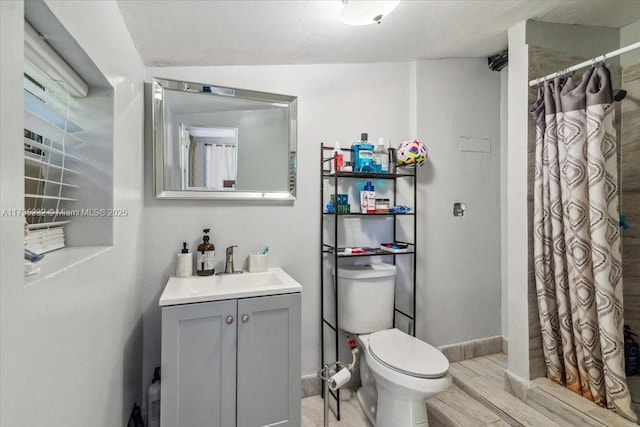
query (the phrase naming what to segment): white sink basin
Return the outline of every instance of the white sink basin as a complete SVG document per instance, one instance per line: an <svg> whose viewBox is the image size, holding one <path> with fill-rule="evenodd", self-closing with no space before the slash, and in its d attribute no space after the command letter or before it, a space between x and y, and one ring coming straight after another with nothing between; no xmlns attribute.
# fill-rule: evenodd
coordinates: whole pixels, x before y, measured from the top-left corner
<svg viewBox="0 0 640 427"><path fill-rule="evenodd" d="M194 276L186 278L170 277L159 301L159 306L164 306L221 300L302 292L302 286L281 268L269 268L267 272L231 274L207 276Z"/></svg>

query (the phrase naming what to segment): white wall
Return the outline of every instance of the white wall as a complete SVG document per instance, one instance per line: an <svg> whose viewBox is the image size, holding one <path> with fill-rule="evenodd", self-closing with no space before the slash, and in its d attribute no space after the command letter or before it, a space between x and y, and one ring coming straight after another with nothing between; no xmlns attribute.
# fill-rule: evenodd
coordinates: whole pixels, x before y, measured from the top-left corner
<svg viewBox="0 0 640 427"><path fill-rule="evenodd" d="M24 287L22 260L22 218L2 216L1 221L1 307L0 426L116 426L125 425L133 404L141 399L141 351L142 328L140 303L143 233L142 172L143 68L115 2L47 2L52 11L107 78L114 87L114 207L128 210L127 218L114 218L114 245L108 251L30 287ZM19 208L23 206L22 146L7 142L22 140L22 115L23 7L20 1L1 1L2 72L1 125L2 153L0 157L2 208Z"/></svg>
<svg viewBox="0 0 640 427"><path fill-rule="evenodd" d="M500 74L489 70L485 58L417 61L417 135L429 148L429 161L419 175L418 252L418 306L417 335L437 346L501 335L500 217ZM491 153L459 152L459 141L463 137L490 138ZM466 202L467 210L463 217L453 217L453 202Z"/></svg>
<svg viewBox="0 0 640 427"><path fill-rule="evenodd" d="M360 132L368 132L373 140L379 136L391 138L393 144L418 136L430 147L431 161L419 171L421 225L420 263L418 334L437 346L500 334L499 142L499 74L489 71L483 59L390 64L158 68L148 68L147 82L153 76L216 84L298 96L298 198L293 204L248 202L154 200L151 196L151 157L146 155L146 227L144 314L144 384L149 381L154 366L160 364L160 310L157 303L167 279L173 272L176 252L185 239L193 247L199 243L202 228L210 226L218 254L217 269L223 268L224 247L237 243L236 262L243 266L248 252L269 245L271 266L280 265L303 285L302 372L310 375L319 369L320 342L319 283L319 234L320 208L319 147L321 142L332 143L338 139L346 146L359 139ZM490 137L492 141L492 154L458 153L457 146L459 135ZM452 202L458 198L469 203L468 216L457 222L451 219ZM432 113L440 114L442 120L433 120Z"/></svg>
<svg viewBox="0 0 640 427"><path fill-rule="evenodd" d="M506 338L508 335L508 266L507 262L508 256L507 223L507 208L508 204L507 191L507 170L508 140L507 136L508 132L508 119L509 115L508 100L508 86L509 66L500 71L501 76L500 95L500 139L501 143L500 148L500 170L501 216L501 280L502 284L501 307L501 335Z"/></svg>
<svg viewBox="0 0 640 427"><path fill-rule="evenodd" d="M508 103L509 107L507 139L507 257L507 274L508 326L509 354L508 371L525 379L529 379L528 294L528 278L527 187L527 167L528 85L528 46L526 42L526 23L524 21L509 29Z"/></svg>

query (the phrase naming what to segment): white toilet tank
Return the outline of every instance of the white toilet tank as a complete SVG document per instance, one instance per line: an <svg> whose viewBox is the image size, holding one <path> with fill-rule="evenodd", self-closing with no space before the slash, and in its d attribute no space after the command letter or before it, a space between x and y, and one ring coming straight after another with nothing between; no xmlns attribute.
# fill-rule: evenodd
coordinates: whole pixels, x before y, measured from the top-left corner
<svg viewBox="0 0 640 427"><path fill-rule="evenodd" d="M392 328L393 324L395 281L396 269L395 265L379 263L362 265L345 266L338 269L338 308L339 328L354 334L364 334L386 329Z"/></svg>

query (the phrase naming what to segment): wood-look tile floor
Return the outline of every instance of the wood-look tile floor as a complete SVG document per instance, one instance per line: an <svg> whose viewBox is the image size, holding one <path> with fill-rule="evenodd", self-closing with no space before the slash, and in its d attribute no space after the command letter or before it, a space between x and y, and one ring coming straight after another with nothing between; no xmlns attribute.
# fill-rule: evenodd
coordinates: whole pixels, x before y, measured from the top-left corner
<svg viewBox="0 0 640 427"><path fill-rule="evenodd" d="M536 391L543 399L541 404L528 400L529 405L504 390L504 372L507 367L507 356L501 353L452 363L449 368L454 381L450 388L426 401L430 427L495 427L518 426L540 427L595 426L624 426L633 425L610 411L600 407L551 382L545 378L536 379L531 383L536 387ZM353 390L342 390L341 421L336 421L334 414L330 410L330 427L371 427L359 404ZM302 427L322 427L324 422L323 417L323 400L317 395L302 399Z"/></svg>
<svg viewBox="0 0 640 427"><path fill-rule="evenodd" d="M332 410L329 411L329 427L370 427L371 425L361 408L356 396L355 390L345 389L341 391L341 420L337 421L335 416ZM324 427L324 402L320 395L314 395L302 399L302 427Z"/></svg>

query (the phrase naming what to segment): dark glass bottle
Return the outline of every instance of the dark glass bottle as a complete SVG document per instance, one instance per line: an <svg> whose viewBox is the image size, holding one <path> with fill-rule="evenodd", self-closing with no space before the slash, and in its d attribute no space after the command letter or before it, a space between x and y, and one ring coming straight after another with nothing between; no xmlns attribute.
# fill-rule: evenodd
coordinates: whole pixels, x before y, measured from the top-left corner
<svg viewBox="0 0 640 427"><path fill-rule="evenodd" d="M203 242L197 246L197 254L196 271L198 276L204 276L213 275L215 271L214 265L215 261L215 245L209 241L211 239L207 234L211 229L204 229Z"/></svg>

